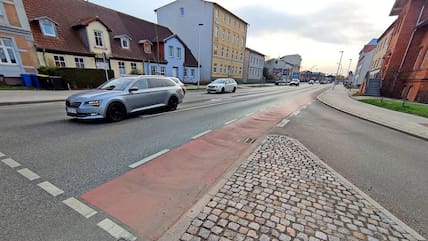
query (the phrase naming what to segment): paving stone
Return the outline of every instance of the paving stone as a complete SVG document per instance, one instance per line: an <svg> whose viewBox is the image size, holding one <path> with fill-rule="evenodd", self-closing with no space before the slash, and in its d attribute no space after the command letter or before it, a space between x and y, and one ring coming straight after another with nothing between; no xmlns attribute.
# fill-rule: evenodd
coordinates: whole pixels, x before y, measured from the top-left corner
<svg viewBox="0 0 428 241"><path fill-rule="evenodd" d="M241 165L191 223L180 239L186 241L195 240L229 241L256 240L288 241L293 239L302 241L309 240L313 241L322 240L336 241L343 240L351 241L364 240L372 241L397 240L415 240L410 234L366 200L355 190L344 183L322 164L316 160L301 146L293 140L283 136L270 136Z"/></svg>

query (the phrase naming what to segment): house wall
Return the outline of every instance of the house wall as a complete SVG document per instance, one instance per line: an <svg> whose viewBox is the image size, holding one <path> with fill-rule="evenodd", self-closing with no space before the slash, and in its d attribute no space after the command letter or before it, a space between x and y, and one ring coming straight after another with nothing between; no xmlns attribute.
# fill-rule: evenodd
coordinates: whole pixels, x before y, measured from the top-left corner
<svg viewBox="0 0 428 241"><path fill-rule="evenodd" d="M94 57L82 56L77 55L61 54L45 52L45 53L41 52L37 52L37 54L38 60L41 66L55 66L55 63L54 56L63 56L65 61L66 66L64 67L71 68L76 68L75 57L83 58L85 68L89 68L92 69L96 68L95 61Z"/></svg>
<svg viewBox="0 0 428 241"><path fill-rule="evenodd" d="M252 81L262 80L263 76L264 58L264 56L254 52L250 51L249 62L248 76L248 80L254 80Z"/></svg>
<svg viewBox="0 0 428 241"><path fill-rule="evenodd" d="M409 43L409 42L422 8L426 1L422 0L414 0L412 1L408 1L399 14L395 28L392 34L391 40L382 69L385 74L385 77L382 83L382 95L389 97L400 98L405 86L405 81L396 77L399 70Z"/></svg>
<svg viewBox="0 0 428 241"><path fill-rule="evenodd" d="M123 75L128 75L132 72L131 63L136 63L137 65L137 70L141 71L143 74L143 62L129 61L124 60L110 59L110 64L111 70L115 71L114 72L114 76L117 77L121 76L119 68L119 62L123 62L125 67L125 74Z"/></svg>
<svg viewBox="0 0 428 241"><path fill-rule="evenodd" d="M111 44L108 30L107 29L104 25L97 21L92 21L86 28L86 33L88 37L89 43L89 47L90 51L98 55L102 56L103 53L106 53L107 56L111 56L112 54L111 48ZM94 31L101 31L103 34L104 47L97 47L96 44L94 33Z"/></svg>
<svg viewBox="0 0 428 241"><path fill-rule="evenodd" d="M191 83L196 84L198 79L198 68L196 67L183 67L186 69L186 73L182 79L184 83ZM193 73L192 75L192 71L193 69Z"/></svg>
<svg viewBox="0 0 428 241"><path fill-rule="evenodd" d="M388 32L383 35L378 41L373 58L372 64L370 68L370 72L381 69L383 63L383 59L388 49L394 27L391 27Z"/></svg>
<svg viewBox="0 0 428 241"><path fill-rule="evenodd" d="M353 80L353 84L358 86L362 84L366 76L369 71L372 64L373 57L375 53L375 47L374 49L368 52L364 52L363 50L360 56L360 61L358 62L357 69L355 72L354 78Z"/></svg>
<svg viewBox="0 0 428 241"><path fill-rule="evenodd" d="M4 75L6 78L6 82L10 84L22 84L20 77L21 74L27 72L35 72L38 65L36 53L34 46L33 39L23 5L22 0L8 1L0 0L0 23L0 38L6 38L12 40L13 44L13 49L18 63L0 63L0 75Z"/></svg>
<svg viewBox="0 0 428 241"><path fill-rule="evenodd" d="M173 68L177 68L177 72L178 76L174 76L182 80L184 77L184 70L185 50L185 46L176 38L170 38L165 42L164 47L165 58L168 63L166 67L166 71L165 75L168 76L173 76ZM169 54L169 47L172 46L173 48L173 55L172 58ZM180 49L181 54L180 58L177 57L177 49Z"/></svg>
<svg viewBox="0 0 428 241"><path fill-rule="evenodd" d="M212 51L213 53L212 70L211 74L213 78L230 77L241 80L243 77L244 59L247 28L247 24L230 13L221 8L217 5L214 5L213 10L213 31L212 29L213 41ZM215 71L214 65L217 65L217 71ZM218 34L216 38L217 27L218 29ZM217 54L215 54L215 49L217 49ZM222 72L220 70L223 65Z"/></svg>
<svg viewBox="0 0 428 241"><path fill-rule="evenodd" d="M212 53L213 9L213 3L197 0L178 0L156 10L158 24L168 27L173 32L179 36L184 41L196 58L202 67L201 68L201 80L211 80ZM200 32L200 59L198 59L199 54L198 50L199 30ZM184 15L181 17L181 7L184 11ZM204 24L202 27L198 26L198 24Z"/></svg>

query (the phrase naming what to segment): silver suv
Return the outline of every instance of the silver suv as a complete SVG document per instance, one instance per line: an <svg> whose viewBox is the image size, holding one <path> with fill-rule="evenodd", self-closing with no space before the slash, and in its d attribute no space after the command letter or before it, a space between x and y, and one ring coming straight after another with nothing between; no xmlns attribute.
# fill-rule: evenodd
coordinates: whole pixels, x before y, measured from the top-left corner
<svg viewBox="0 0 428 241"><path fill-rule="evenodd" d="M81 119L98 119L103 118L114 122L123 120L128 114L154 108L165 107L169 110L175 110L178 104L183 102L184 94L182 88L169 78L161 76L139 76L121 77L108 81L96 89L80 92L67 98L66 103L66 111L67 115L73 117Z"/></svg>

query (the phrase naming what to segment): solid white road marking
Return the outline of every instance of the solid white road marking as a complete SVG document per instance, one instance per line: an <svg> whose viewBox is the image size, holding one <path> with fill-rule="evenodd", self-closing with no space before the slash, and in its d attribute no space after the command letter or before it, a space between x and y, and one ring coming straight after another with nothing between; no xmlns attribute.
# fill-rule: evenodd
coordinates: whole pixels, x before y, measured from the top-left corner
<svg viewBox="0 0 428 241"><path fill-rule="evenodd" d="M46 181L38 184L37 185L50 194L55 197L65 192L54 185L47 181Z"/></svg>
<svg viewBox="0 0 428 241"><path fill-rule="evenodd" d="M225 123L225 125L228 125L238 120L236 119L232 119L234 120L231 120Z"/></svg>
<svg viewBox="0 0 428 241"><path fill-rule="evenodd" d="M21 166L22 165L11 158L7 158L1 161L10 167L13 168Z"/></svg>
<svg viewBox="0 0 428 241"><path fill-rule="evenodd" d="M293 116L296 116L300 114L300 111L297 111L293 113Z"/></svg>
<svg viewBox="0 0 428 241"><path fill-rule="evenodd" d="M196 139L205 135L211 132L211 130L207 130L207 131L201 133L193 137L192 138L192 139Z"/></svg>
<svg viewBox="0 0 428 241"><path fill-rule="evenodd" d="M17 172L21 174L21 175L25 177L29 180L32 181L37 179L41 177L29 169L28 168L24 168L17 171Z"/></svg>
<svg viewBox="0 0 428 241"><path fill-rule="evenodd" d="M159 152L149 156L143 159L128 166L128 167L133 169L146 163L166 153L170 151L169 149L166 149Z"/></svg>
<svg viewBox="0 0 428 241"><path fill-rule="evenodd" d="M302 107L301 110L303 110L307 108L307 105L306 105Z"/></svg>
<svg viewBox="0 0 428 241"><path fill-rule="evenodd" d="M96 211L80 201L73 197L70 198L63 201L62 202L80 214L86 218L89 218L97 213L97 211Z"/></svg>
<svg viewBox="0 0 428 241"><path fill-rule="evenodd" d="M285 119L283 120L276 126L282 128L283 127L289 123L289 120Z"/></svg>
<svg viewBox="0 0 428 241"><path fill-rule="evenodd" d="M254 112L246 114L247 117L252 115L256 112Z"/></svg>
<svg viewBox="0 0 428 241"><path fill-rule="evenodd" d="M123 239L135 241L137 238L127 231L109 219L107 217L96 225L104 230L116 239L125 238Z"/></svg>
<svg viewBox="0 0 428 241"><path fill-rule="evenodd" d="M0 152L0 157L2 157L6 156L4 153Z"/></svg>

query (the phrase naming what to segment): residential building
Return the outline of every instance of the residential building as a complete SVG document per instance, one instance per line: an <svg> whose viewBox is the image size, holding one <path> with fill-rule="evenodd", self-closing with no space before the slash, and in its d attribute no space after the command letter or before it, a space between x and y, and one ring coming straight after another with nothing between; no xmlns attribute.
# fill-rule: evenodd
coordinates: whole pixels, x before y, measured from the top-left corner
<svg viewBox="0 0 428 241"><path fill-rule="evenodd" d="M33 38L23 4L22 0L16 0L12 1L8 0L0 0L0 77L8 84L17 85L22 84L21 75L22 73L31 72L36 72L36 68L38 64L33 42Z"/></svg>
<svg viewBox="0 0 428 241"><path fill-rule="evenodd" d="M395 20L384 32L378 39L369 73L365 80L362 84L360 89L360 93L371 96L380 96L381 82L384 76L382 70L382 66L385 55L388 49L395 23Z"/></svg>
<svg viewBox="0 0 428 241"><path fill-rule="evenodd" d="M264 66L267 70L268 73L272 74L275 78L276 79L282 79L291 80L293 72L294 65L291 64L279 58L275 58L266 61Z"/></svg>
<svg viewBox="0 0 428 241"><path fill-rule="evenodd" d="M365 45L359 54L359 58L355 73L353 80L353 85L360 86L363 82L365 78L367 78L368 73L372 64L373 58L376 48L377 43L377 39L372 39L369 43Z"/></svg>
<svg viewBox="0 0 428 241"><path fill-rule="evenodd" d="M282 60L292 65L293 67L292 73L299 73L300 71L301 64L302 60L302 57L298 54L294 54L292 55L286 55L280 58Z"/></svg>
<svg viewBox="0 0 428 241"><path fill-rule="evenodd" d="M392 16L398 16L392 35L391 41L387 51L383 67L385 73L385 77L382 84L382 94L388 97L403 98L410 100L428 103L428 37L427 33L428 23L428 2L423 0L396 0L390 14Z"/></svg>
<svg viewBox="0 0 428 241"><path fill-rule="evenodd" d="M243 77L243 82L246 83L260 83L263 79L263 71L265 59L265 55L262 54L256 51L246 47L245 52L244 58Z"/></svg>
<svg viewBox="0 0 428 241"><path fill-rule="evenodd" d="M137 74L159 74L178 77L184 81L193 82L197 79L197 61L185 44L178 36L173 34L168 28L110 9L82 0L23 0L30 23L39 62L43 66L52 66L74 68L86 68L113 69L116 77L132 73Z"/></svg>
<svg viewBox="0 0 428 241"><path fill-rule="evenodd" d="M177 0L155 10L159 24L166 26L181 37L185 41L187 45L198 58L201 65L201 80L208 81L218 78L225 77L230 77L239 80L243 79L244 55L246 43L247 29L247 23L239 17L216 3L202 0Z"/></svg>

